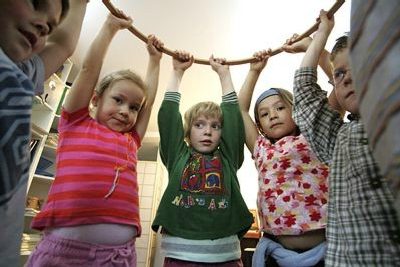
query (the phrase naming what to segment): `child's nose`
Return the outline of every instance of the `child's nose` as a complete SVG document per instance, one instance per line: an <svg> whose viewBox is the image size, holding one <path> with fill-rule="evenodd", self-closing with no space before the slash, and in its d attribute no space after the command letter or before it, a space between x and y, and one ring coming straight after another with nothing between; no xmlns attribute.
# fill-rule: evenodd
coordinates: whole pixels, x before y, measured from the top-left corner
<svg viewBox="0 0 400 267"><path fill-rule="evenodd" d="M49 33L49 27L44 19L37 19L34 23L34 25L40 37L41 36L47 36Z"/></svg>
<svg viewBox="0 0 400 267"><path fill-rule="evenodd" d="M120 114L127 115L129 111L129 107L125 105L122 105L120 108Z"/></svg>
<svg viewBox="0 0 400 267"><path fill-rule="evenodd" d="M205 128L205 134L207 135L211 135L211 132L212 130L210 125L207 125Z"/></svg>

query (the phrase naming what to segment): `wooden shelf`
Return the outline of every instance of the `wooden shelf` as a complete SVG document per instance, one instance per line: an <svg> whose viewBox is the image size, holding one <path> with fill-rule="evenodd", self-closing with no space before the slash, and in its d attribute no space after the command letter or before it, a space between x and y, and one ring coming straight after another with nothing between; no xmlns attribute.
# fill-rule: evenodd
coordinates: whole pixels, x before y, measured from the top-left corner
<svg viewBox="0 0 400 267"><path fill-rule="evenodd" d="M50 184L54 181L54 177L41 175L37 174L34 174L33 178L46 183L50 183Z"/></svg>

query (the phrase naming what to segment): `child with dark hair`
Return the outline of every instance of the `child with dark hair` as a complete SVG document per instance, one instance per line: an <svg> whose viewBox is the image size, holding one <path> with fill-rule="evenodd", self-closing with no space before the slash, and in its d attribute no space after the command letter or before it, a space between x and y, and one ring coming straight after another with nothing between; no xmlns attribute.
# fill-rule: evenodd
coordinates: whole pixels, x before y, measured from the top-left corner
<svg viewBox="0 0 400 267"><path fill-rule="evenodd" d="M246 139L246 145L251 153L258 171L258 186L257 205L261 226L262 236L257 245L253 258L253 266L271 266L298 267L323 266L326 248L325 231L327 221L328 181L329 170L327 165L318 160L305 138L300 132L292 117L293 97L292 93L284 89L278 88L271 88L264 91L257 99L254 106L254 122L250 116L249 109L251 100L257 79L268 61L269 51L261 51L254 54L258 60L250 65L248 74L239 94L239 100L245 125ZM304 52L311 42L311 38L307 38L291 46L285 46L286 50L294 53ZM321 60L323 69L327 69L330 65L325 65L329 53L325 53Z"/></svg>

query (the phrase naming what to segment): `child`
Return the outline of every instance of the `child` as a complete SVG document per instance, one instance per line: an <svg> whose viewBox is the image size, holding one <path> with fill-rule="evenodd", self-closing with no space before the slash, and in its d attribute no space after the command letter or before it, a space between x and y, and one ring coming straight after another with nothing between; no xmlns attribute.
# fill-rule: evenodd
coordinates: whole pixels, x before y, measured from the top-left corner
<svg viewBox="0 0 400 267"><path fill-rule="evenodd" d="M299 131L292 117L293 96L289 91L278 88L272 88L265 91L259 96L255 104L254 113L255 123L251 118L248 112L254 88L259 75L266 65L270 53L265 50L253 55L260 60L251 64L249 72L239 94L239 99L246 131L246 145L253 156L259 175L259 188L257 204L263 236L259 243L253 256L253 266L308 266L322 266L326 247L325 242L326 213L328 196L327 185L328 167L317 159L304 137ZM310 42L308 38L301 41L290 48L304 51Z"/></svg>
<svg viewBox="0 0 400 267"><path fill-rule="evenodd" d="M18 266L20 258L20 245L22 237L24 218L25 201L29 172L30 156L28 146L30 138L30 126L32 103L32 99L35 94L40 95L43 91L43 82L56 71L75 50L86 8L87 0L81 0L71 1L71 7L67 0L48 0L38 1L16 0L1 0L0 5L0 135L0 258L0 266Z"/></svg>
<svg viewBox="0 0 400 267"><path fill-rule="evenodd" d="M109 15L86 55L82 68L65 101L59 126L59 138L56 177L50 191L46 205L32 222L32 228L44 231L44 237L28 260L28 266L122 266L136 266L135 238L141 234L138 202L138 189L136 168L137 158L137 150L145 133L157 89L161 54L156 48L161 49L162 43L150 35L147 47L150 56L146 83L137 75L128 70L117 71L108 75L100 81L98 88L92 93L97 83L105 54L112 39L119 30L129 28L132 20L121 13L122 19ZM88 110L89 102L92 108Z"/></svg>
<svg viewBox="0 0 400 267"><path fill-rule="evenodd" d="M317 83L316 67L318 59L325 45L334 24L334 19L328 19L325 11L320 12L320 24L311 44L308 48L300 65L300 69L296 71L294 81L294 119L320 160L330 165L328 218L327 237L328 244L325 262L327 266L400 266L400 228L393 205L393 199L385 179L381 174L368 146L367 136L359 116L359 107L352 83L351 73L349 69L347 36L338 39L331 52L331 59L336 96L340 105L351 114L349 122L343 122L336 111L332 110L327 104L326 93L322 91Z"/></svg>
<svg viewBox="0 0 400 267"><path fill-rule="evenodd" d="M243 155L244 133L243 124L228 66L223 64L224 60L211 57L210 62L212 69L218 73L222 87L222 102L220 106L212 102L202 102L195 105L185 113L183 126L179 108L180 95L179 86L185 70L191 66L194 58L185 52L178 51L178 58L173 58L173 74L166 91L165 97L158 114L158 120L160 135L160 152L161 158L169 173L169 182L160 203L152 228L155 232L161 227L162 238L161 245L167 254L163 266L243 266L240 259L241 253L239 238L243 236L251 226L253 219L241 195L236 173L243 161Z"/></svg>

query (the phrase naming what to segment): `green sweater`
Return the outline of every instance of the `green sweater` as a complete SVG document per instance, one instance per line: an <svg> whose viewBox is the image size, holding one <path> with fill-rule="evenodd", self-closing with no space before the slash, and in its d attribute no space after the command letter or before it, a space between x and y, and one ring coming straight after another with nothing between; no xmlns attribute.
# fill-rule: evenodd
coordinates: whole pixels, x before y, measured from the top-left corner
<svg viewBox="0 0 400 267"><path fill-rule="evenodd" d="M181 179L183 171L189 160L192 150L184 141L184 133L181 115L179 111L179 94L174 100L171 93L167 93L158 113L158 122L160 134L160 152L161 158L169 173L169 182L159 205L155 219L152 225L152 230L157 231L161 225L170 235L188 239L217 239L237 234L240 239L247 231L253 222L253 218L242 197L238 180L236 173L243 162L244 136L244 127L235 92L224 96L221 106L223 117L223 124L220 144L218 148L221 157L223 178L223 193L207 194L189 192L181 189Z"/></svg>

